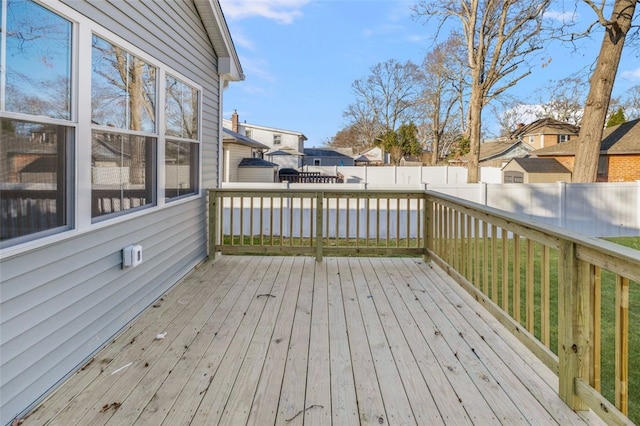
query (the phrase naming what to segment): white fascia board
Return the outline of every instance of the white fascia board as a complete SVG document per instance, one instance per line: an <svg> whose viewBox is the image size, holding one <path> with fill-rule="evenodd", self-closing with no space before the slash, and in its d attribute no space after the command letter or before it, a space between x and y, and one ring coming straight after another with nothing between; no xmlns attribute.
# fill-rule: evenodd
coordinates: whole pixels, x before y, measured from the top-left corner
<svg viewBox="0 0 640 426"><path fill-rule="evenodd" d="M246 79L230 33L228 27L218 0L193 0L203 23L213 47L218 57L218 73L227 81L241 81Z"/></svg>

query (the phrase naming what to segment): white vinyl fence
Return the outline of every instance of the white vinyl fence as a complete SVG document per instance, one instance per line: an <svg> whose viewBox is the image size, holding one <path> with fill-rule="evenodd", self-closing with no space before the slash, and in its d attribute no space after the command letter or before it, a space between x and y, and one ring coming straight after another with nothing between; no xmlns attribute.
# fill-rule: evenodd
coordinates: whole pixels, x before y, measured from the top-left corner
<svg viewBox="0 0 640 426"><path fill-rule="evenodd" d="M554 184L476 184L454 185L427 185L429 189L527 217L532 222L555 225L587 236L598 237L640 236L640 182L601 183L585 184L559 182Z"/></svg>

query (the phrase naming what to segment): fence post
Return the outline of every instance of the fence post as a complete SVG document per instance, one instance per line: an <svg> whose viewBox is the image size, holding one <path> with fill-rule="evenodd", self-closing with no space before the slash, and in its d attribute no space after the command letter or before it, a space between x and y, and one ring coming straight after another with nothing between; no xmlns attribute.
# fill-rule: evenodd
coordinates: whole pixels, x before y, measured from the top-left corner
<svg viewBox="0 0 640 426"><path fill-rule="evenodd" d="M592 345L592 289L591 268L589 263L579 260L576 251L576 244L567 240L562 240L559 247L558 294L558 331L559 343L558 347L559 365L559 396L574 410L588 410L586 403L577 396L575 390L575 380L580 377L589 383Z"/></svg>
<svg viewBox="0 0 640 426"><path fill-rule="evenodd" d="M488 184L485 182L481 182L479 186L480 192L480 199L479 203L485 206L489 205L488 204L488 195L487 197L488 189Z"/></svg>
<svg viewBox="0 0 640 426"><path fill-rule="evenodd" d="M209 240L208 255L211 260L215 257L215 249L218 239L218 204L217 199L218 199L216 191L211 190L208 192L209 200Z"/></svg>
<svg viewBox="0 0 640 426"><path fill-rule="evenodd" d="M315 241L316 247L316 261L321 262L323 258L323 208L324 192L317 192L316 195L316 221L315 225L316 235Z"/></svg>
<svg viewBox="0 0 640 426"><path fill-rule="evenodd" d="M566 190L567 186L566 182L559 181L558 184L559 189L558 198L559 205L558 206L559 216L557 226L563 227L565 223L566 209L566 197L567 192Z"/></svg>

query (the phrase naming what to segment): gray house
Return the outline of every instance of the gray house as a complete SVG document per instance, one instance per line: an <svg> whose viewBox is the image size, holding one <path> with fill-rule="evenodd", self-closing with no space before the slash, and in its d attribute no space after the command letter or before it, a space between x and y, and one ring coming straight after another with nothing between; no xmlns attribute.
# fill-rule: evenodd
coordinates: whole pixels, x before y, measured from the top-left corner
<svg viewBox="0 0 640 426"><path fill-rule="evenodd" d="M354 161L353 157L345 154L337 150L325 148L305 148L304 151L305 157L303 157L303 165L310 166L354 166Z"/></svg>
<svg viewBox="0 0 640 426"><path fill-rule="evenodd" d="M3 142L0 146L0 176L2 235L0 242L0 424L5 425L28 410L89 359L135 317L207 257L207 215L206 188L218 186L222 145L222 92L229 82L245 78L218 0L136 2L64 0L53 2L7 0L1 3L5 36L0 41L3 99L0 115Z"/></svg>

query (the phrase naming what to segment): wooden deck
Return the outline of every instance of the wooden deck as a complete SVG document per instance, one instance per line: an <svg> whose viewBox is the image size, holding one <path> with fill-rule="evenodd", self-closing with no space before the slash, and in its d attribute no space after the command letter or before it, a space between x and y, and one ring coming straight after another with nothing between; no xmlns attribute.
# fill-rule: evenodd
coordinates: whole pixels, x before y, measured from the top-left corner
<svg viewBox="0 0 640 426"><path fill-rule="evenodd" d="M319 424L323 425L404 424L556 424L600 423L591 412L575 414L557 396L557 377L549 370L440 269L413 258L328 258L317 264L312 258L223 256L200 267L146 311L135 322L29 415L24 425L112 425Z"/></svg>

